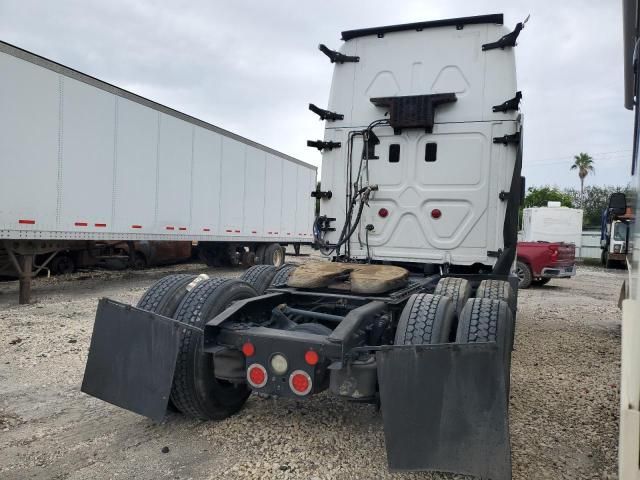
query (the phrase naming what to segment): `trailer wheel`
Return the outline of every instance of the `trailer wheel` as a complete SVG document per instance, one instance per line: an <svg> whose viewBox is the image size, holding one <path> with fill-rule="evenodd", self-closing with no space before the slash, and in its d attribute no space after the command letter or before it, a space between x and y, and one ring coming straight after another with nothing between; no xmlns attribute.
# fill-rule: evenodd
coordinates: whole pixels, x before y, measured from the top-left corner
<svg viewBox="0 0 640 480"><path fill-rule="evenodd" d="M394 345L411 345L448 343L451 333L455 315L454 305L449 297L429 294L414 294L409 299L402 311L395 335Z"/></svg>
<svg viewBox="0 0 640 480"><path fill-rule="evenodd" d="M264 258L266 246L265 244L259 244L256 248L255 250L256 260L255 260L257 265L259 265L264 263Z"/></svg>
<svg viewBox="0 0 640 480"><path fill-rule="evenodd" d="M277 287L278 286L286 286L287 281L290 275L296 267L296 265L290 264L285 264L278 268L276 273L271 282L271 286Z"/></svg>
<svg viewBox="0 0 640 480"><path fill-rule="evenodd" d="M465 305L467 300L470 296L471 292L471 284L464 278L446 277L440 279L434 291L434 295L442 295L450 298L454 306L455 313L458 318Z"/></svg>
<svg viewBox="0 0 640 480"><path fill-rule="evenodd" d="M188 416L206 420L220 420L228 417L241 409L249 395L250 391L245 384L236 384L216 379L214 375L213 355L202 352L202 332L184 328L180 345L178 358L176 364L172 389L170 398L179 411ZM206 322L224 310L233 302L252 297L256 295L255 289L245 282L235 280L217 278L203 281L191 290L182 301L175 315L176 320L202 329Z"/></svg>
<svg viewBox="0 0 640 480"><path fill-rule="evenodd" d="M273 243L266 246L262 262L262 264L269 265L273 265L279 267L283 265L285 260L285 253L284 249L281 245L276 243Z"/></svg>
<svg viewBox="0 0 640 480"><path fill-rule="evenodd" d="M517 275L519 279L519 285L518 285L520 289L526 289L530 287L533 278L531 268L525 263L517 260L516 271Z"/></svg>
<svg viewBox="0 0 640 480"><path fill-rule="evenodd" d="M241 264L246 267L251 267L255 265L256 265L256 258L255 253L249 250L245 250L241 255Z"/></svg>
<svg viewBox="0 0 640 480"><path fill-rule="evenodd" d="M502 300L487 298L470 298L463 309L457 329L456 343L482 343L493 342L497 344L503 358L503 363L505 370L505 387L508 397L510 385L511 352L513 347L514 329L513 316L508 304Z"/></svg>
<svg viewBox="0 0 640 480"><path fill-rule="evenodd" d="M487 298L505 301L513 311L516 306L516 298L512 289L508 282L499 280L490 279L488 280L483 280L480 284L476 292L475 298Z"/></svg>
<svg viewBox="0 0 640 480"><path fill-rule="evenodd" d="M73 259L70 254L64 253L60 253L55 256L51 262L50 267L51 272L55 274L69 274L73 273L76 269L75 263Z"/></svg>
<svg viewBox="0 0 640 480"><path fill-rule="evenodd" d="M255 265L246 270L240 277L240 279L250 284L256 291L258 295L262 295L271 282L277 271L276 267L272 265Z"/></svg>
<svg viewBox="0 0 640 480"><path fill-rule="evenodd" d="M133 266L134 269L143 269L147 267L148 263L146 258L144 254L140 252L135 252L132 266Z"/></svg>

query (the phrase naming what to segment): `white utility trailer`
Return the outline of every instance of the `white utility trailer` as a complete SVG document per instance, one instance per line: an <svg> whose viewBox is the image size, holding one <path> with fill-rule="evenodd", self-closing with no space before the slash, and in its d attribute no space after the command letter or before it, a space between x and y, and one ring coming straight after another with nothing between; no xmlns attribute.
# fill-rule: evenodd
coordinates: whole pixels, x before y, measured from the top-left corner
<svg viewBox="0 0 640 480"><path fill-rule="evenodd" d="M195 118L6 43L0 42L0 244L5 264L10 263L20 272L27 290L33 254L49 252L53 255L70 241L105 240L197 240L207 259L215 262L230 254L252 263L252 254L264 261L269 255L282 262L284 244L311 243L315 200L310 196L316 185L316 167Z"/></svg>
<svg viewBox="0 0 640 480"><path fill-rule="evenodd" d="M523 218L522 241L529 242L541 241L573 243L577 248L581 247L583 215L584 210L558 206L549 206L547 207L532 207L523 209Z"/></svg>

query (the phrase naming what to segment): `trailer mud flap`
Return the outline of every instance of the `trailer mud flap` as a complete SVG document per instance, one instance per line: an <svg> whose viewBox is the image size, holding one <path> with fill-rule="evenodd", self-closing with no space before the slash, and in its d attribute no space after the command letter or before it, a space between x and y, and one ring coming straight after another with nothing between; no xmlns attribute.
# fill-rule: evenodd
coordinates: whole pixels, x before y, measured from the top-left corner
<svg viewBox="0 0 640 480"><path fill-rule="evenodd" d="M511 479L511 469L507 399L502 358L495 343L409 346L395 346L382 349L376 353L386 446L389 466L391 471L418 470L451 472L477 476L484 479L503 480Z"/></svg>
<svg viewBox="0 0 640 480"><path fill-rule="evenodd" d="M186 326L174 320L107 299L101 299L98 305L90 347L81 391L115 405L145 416L159 422L164 418L170 394L182 328Z"/></svg>

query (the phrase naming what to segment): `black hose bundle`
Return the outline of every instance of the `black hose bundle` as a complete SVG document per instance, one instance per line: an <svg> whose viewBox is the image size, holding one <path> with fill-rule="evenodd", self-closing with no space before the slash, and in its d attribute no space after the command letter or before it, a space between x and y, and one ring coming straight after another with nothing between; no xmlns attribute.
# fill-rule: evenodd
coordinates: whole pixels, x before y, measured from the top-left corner
<svg viewBox="0 0 640 480"><path fill-rule="evenodd" d="M345 221L338 240L334 245L324 241L324 231L321 224L326 221L326 217L317 217L313 227L314 241L324 255L330 255L336 252L336 256L340 256L341 246L345 245L347 260L350 256L349 240L358 228L364 207L368 202L371 192L378 190L378 185L369 185L367 180L367 186L361 187L361 179L364 169L368 172L369 150L368 140L372 137L376 138L372 131L374 127L390 124L386 118L372 122L365 130L349 132L347 158L347 189L345 197ZM359 164L355 180L353 180L353 138L358 135L362 135L364 140L363 152ZM352 221L354 210L359 202L355 219Z"/></svg>

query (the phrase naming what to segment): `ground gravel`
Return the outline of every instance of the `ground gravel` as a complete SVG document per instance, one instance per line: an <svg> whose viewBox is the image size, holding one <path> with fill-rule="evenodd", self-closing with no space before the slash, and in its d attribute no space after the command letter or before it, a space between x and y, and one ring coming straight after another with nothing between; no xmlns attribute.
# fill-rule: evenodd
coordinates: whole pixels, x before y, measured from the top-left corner
<svg viewBox="0 0 640 480"><path fill-rule="evenodd" d="M407 479L464 478L437 474L391 474L387 473L381 416L374 406L347 403L322 394L305 401L251 397L240 414L219 423L193 421L172 413L161 425L87 396L79 391L98 298L105 296L134 304L151 283L167 273L186 272L239 275L241 270L214 271L196 263L137 272L95 272L38 280L34 287L39 303L18 307L16 282L0 283L0 478L93 479L113 478L236 479ZM619 370L620 316L616 303L624 272L583 267L575 278L521 292L512 375L511 422L514 474L515 479L614 479L615 475Z"/></svg>

